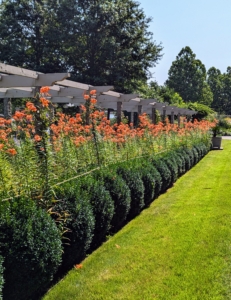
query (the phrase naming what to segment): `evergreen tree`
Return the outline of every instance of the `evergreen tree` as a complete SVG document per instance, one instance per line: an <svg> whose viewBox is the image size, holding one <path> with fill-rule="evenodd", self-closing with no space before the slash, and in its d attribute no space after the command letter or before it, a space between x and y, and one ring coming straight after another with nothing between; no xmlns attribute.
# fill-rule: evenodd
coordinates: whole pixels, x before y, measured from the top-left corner
<svg viewBox="0 0 231 300"><path fill-rule="evenodd" d="M146 80L150 77L149 68L154 67L161 57L162 46L153 40L153 34L147 30L151 19L147 18L137 2L129 0L23 0L3 0L0 6L0 45L1 61L10 64L44 72L55 72L68 71L72 73L75 80L95 85L114 85L118 91L131 91L134 80Z"/></svg>
<svg viewBox="0 0 231 300"><path fill-rule="evenodd" d="M193 102L200 101L203 96L203 89L206 79L206 71L205 67L200 60L196 59L196 56L191 49L187 46L180 51L175 60L172 64L168 73L169 76L166 82L167 86L173 89L182 97L185 102Z"/></svg>
<svg viewBox="0 0 231 300"><path fill-rule="evenodd" d="M212 108L216 111L220 113L224 110L224 93L223 95L224 89L224 75L221 74L220 70L215 68L216 67L212 67L208 70L207 75L207 83L208 83L213 94L213 101L211 105Z"/></svg>

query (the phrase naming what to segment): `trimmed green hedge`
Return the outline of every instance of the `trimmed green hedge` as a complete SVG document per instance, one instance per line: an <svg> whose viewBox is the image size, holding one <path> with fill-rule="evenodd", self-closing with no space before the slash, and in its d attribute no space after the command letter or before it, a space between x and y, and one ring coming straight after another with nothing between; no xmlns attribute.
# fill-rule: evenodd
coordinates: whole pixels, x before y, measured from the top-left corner
<svg viewBox="0 0 231 300"><path fill-rule="evenodd" d="M15 299L19 300L34 299L48 287L57 269L61 262L62 248L60 233L55 223L46 212L41 209L36 207L35 203L29 199L17 199L3 203L0 208L0 241L1 253L4 258L4 278L3 299L8 300Z"/></svg>
<svg viewBox="0 0 231 300"><path fill-rule="evenodd" d="M150 171L150 169L146 163L143 167L144 168L140 168L141 179L142 179L144 187L144 205L147 207L153 200L155 196L155 179Z"/></svg>
<svg viewBox="0 0 231 300"><path fill-rule="evenodd" d="M155 189L154 198L156 198L160 195L163 183L162 178L159 171L152 165L150 159L149 162L149 169L150 173L155 181Z"/></svg>
<svg viewBox="0 0 231 300"><path fill-rule="evenodd" d="M177 179L196 164L210 149L203 144L199 144L190 149L185 147L163 153L154 157L142 158L112 165L108 167L103 167L89 175L64 184L55 188L55 193L57 201L52 210L51 216L46 212L36 207L35 203L27 199L19 199L1 204L0 209L0 245L1 249L0 262L0 299L2 285L4 300L13 299L26 300L38 298L48 286L54 276L59 277L78 263L89 253L94 250L104 242L108 234L113 234L119 230L130 220L139 214L143 208L149 206L152 201L174 184Z"/></svg>
<svg viewBox="0 0 231 300"><path fill-rule="evenodd" d="M82 180L81 188L87 192L89 196L89 200L93 210L93 214L95 219L95 225L93 233L93 237L90 249L90 251L94 250L102 244L106 239L106 237L109 232L111 227L111 223L114 213L115 208L114 203L108 190L107 191L100 181L96 181L93 177L88 176Z"/></svg>
<svg viewBox="0 0 231 300"><path fill-rule="evenodd" d="M164 193L170 186L172 181L172 178L171 173L168 166L167 165L162 159L162 157L158 157L160 158L153 158L152 161L153 166L158 170L161 176L162 180L162 184L161 188L160 193Z"/></svg>
<svg viewBox="0 0 231 300"><path fill-rule="evenodd" d="M171 176L170 186L172 186L174 183L178 178L178 166L176 161L171 153L169 154L167 154L163 159L163 160L166 164L169 170L170 170Z"/></svg>
<svg viewBox="0 0 231 300"><path fill-rule="evenodd" d="M111 226L110 233L114 233L118 231L118 230L122 228L126 222L127 217L130 210L131 204L131 193L129 188L125 181L122 177L117 174L115 169L107 170L109 169L102 169L99 171L94 173L96 180L100 181L109 192L112 199L114 203L114 214L111 222Z"/></svg>
<svg viewBox="0 0 231 300"><path fill-rule="evenodd" d="M120 165L117 170L118 175L122 176L122 177L128 186L130 190L131 196L131 203L129 212L126 220L130 220L137 216L141 211L144 206L144 186L139 172L135 166L133 169L131 164L127 164L123 163L125 164Z"/></svg>
<svg viewBox="0 0 231 300"><path fill-rule="evenodd" d="M62 264L60 272L64 272L68 270L74 266L74 264L79 263L85 256L90 247L92 241L95 223L95 219L90 201L89 195L86 191L82 191L79 184L79 183L73 182L64 184L61 189L56 191L57 198L59 199L58 203L54 206L53 211L53 216L57 221L61 217L66 213L67 217L65 221L65 228L62 229L67 231L64 236L64 252L62 258ZM63 225L63 222L60 223Z"/></svg>

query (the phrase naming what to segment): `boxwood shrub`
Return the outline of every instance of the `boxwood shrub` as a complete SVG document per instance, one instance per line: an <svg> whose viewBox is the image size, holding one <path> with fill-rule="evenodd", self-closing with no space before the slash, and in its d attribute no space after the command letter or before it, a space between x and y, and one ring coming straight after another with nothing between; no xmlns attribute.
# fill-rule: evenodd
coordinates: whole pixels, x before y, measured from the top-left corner
<svg viewBox="0 0 231 300"><path fill-rule="evenodd" d="M143 164L143 168L141 165L140 170L140 172L141 178L143 182L144 188L144 203L146 207L154 200L155 194L155 179L150 171L151 168L146 164Z"/></svg>
<svg viewBox="0 0 231 300"><path fill-rule="evenodd" d="M157 198L161 192L163 182L160 173L155 166L151 164L150 159L149 162L149 170L152 177L155 181L155 189L154 198Z"/></svg>
<svg viewBox="0 0 231 300"><path fill-rule="evenodd" d="M174 184L173 183L177 180L178 176L178 167L176 161L173 156L173 155L169 154L171 153L167 154L167 155L163 157L163 160L166 164L170 171L171 175L171 179L170 186Z"/></svg>
<svg viewBox="0 0 231 300"><path fill-rule="evenodd" d="M162 157L161 156L156 158L152 158L152 160L151 161L154 166L159 172L162 178L162 184L160 193L163 193L170 187L171 183L171 173L166 163L164 162Z"/></svg>
<svg viewBox="0 0 231 300"><path fill-rule="evenodd" d="M65 223L65 228L62 230L68 230L63 237L64 245L64 252L62 258L62 265L59 271L62 273L72 268L74 264L78 263L85 257L87 252L90 247L92 241L95 223L92 206L91 206L89 194L85 191L81 190L79 182L71 182L64 185L58 190L56 191L56 195L58 199L57 204L53 208L53 216L56 220L56 221L66 213L68 217L66 218ZM61 223L63 227L64 222L61 222Z"/></svg>
<svg viewBox="0 0 231 300"><path fill-rule="evenodd" d="M0 300L2 300L2 291L4 282L3 275L4 268L3 267L3 258L0 254Z"/></svg>
<svg viewBox="0 0 231 300"><path fill-rule="evenodd" d="M129 188L123 178L116 173L116 168L112 168L109 170L105 168L98 171L94 173L95 178L100 181L109 192L114 203L114 214L111 222L111 226L110 233L114 233L121 229L125 223L130 209L131 203L131 193Z"/></svg>
<svg viewBox="0 0 231 300"><path fill-rule="evenodd" d="M185 171L186 173L189 169L190 171L191 165L190 158L188 154L187 154L183 148L179 148L181 149L177 150L177 154L181 155L184 159L185 163Z"/></svg>
<svg viewBox="0 0 231 300"><path fill-rule="evenodd" d="M190 168L188 169L191 169L194 165L194 155L192 151L193 150L185 147L184 150L188 156L190 160Z"/></svg>
<svg viewBox="0 0 231 300"><path fill-rule="evenodd" d="M109 232L111 224L112 219L114 214L114 203L108 190L107 191L101 181L98 181L93 178L89 176L82 179L81 186L83 190L87 191L92 208L95 220L95 225L93 233L93 237L90 249L91 251L96 249L97 247L101 245L103 241L105 241L106 237Z"/></svg>
<svg viewBox="0 0 231 300"><path fill-rule="evenodd" d="M194 165L198 163L199 159L199 157L197 149L194 145L192 148L192 150L194 157Z"/></svg>
<svg viewBox="0 0 231 300"><path fill-rule="evenodd" d="M202 159L203 155L203 152L200 144L196 145L193 147L197 150L198 156L198 161Z"/></svg>
<svg viewBox="0 0 231 300"><path fill-rule="evenodd" d="M178 168L178 177L182 176L186 171L185 168L185 159L183 155L180 155L180 153L176 151L172 151L170 154L170 157L173 157L175 160L177 164Z"/></svg>
<svg viewBox="0 0 231 300"><path fill-rule="evenodd" d="M60 233L55 223L47 212L37 207L32 200L23 198L10 201L1 205L0 210L0 241L1 253L4 258L4 275L3 300L18 299L16 300L36 299L47 287L53 278L53 276L61 262L62 252L62 245Z"/></svg>
<svg viewBox="0 0 231 300"><path fill-rule="evenodd" d="M130 190L131 196L131 203L129 213L127 217L128 221L132 219L139 214L144 206L144 187L139 171L138 172L136 165L133 169L131 164L130 163L128 164L124 163L119 165L117 170L117 174L121 175L124 180L128 186Z"/></svg>

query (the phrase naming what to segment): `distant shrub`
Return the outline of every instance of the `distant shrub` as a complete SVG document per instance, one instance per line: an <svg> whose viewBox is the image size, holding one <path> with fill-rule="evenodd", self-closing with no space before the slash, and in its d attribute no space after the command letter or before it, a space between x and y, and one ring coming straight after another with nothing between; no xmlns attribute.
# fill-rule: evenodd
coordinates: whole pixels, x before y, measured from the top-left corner
<svg viewBox="0 0 231 300"><path fill-rule="evenodd" d="M56 219L63 215L65 211L68 215L68 216L65 222L65 226L67 231L64 236L65 238L63 258L61 269L64 272L68 270L73 267L73 265L81 261L85 257L87 252L90 247L92 241L93 235L94 230L95 220L92 207L90 203L90 197L86 191L81 191L81 189L78 182L73 182L63 185L58 191L57 189L56 194L59 200L57 204L53 207L53 215Z"/></svg>
<svg viewBox="0 0 231 300"><path fill-rule="evenodd" d="M113 169L111 168L110 170L106 169L102 169L94 174L95 178L101 182L109 192L114 203L114 214L111 223L111 227L110 232L113 233L117 232L125 223L130 209L131 203L131 193L129 188L123 178L116 173L115 168Z"/></svg>
<svg viewBox="0 0 231 300"><path fill-rule="evenodd" d="M3 267L3 258L0 254L0 300L2 300L2 291L4 282L3 275L4 268Z"/></svg>
<svg viewBox="0 0 231 300"><path fill-rule="evenodd" d="M92 208L95 220L95 224L91 246L90 250L93 250L100 246L103 241L105 241L107 235L110 229L111 223L114 213L114 204L110 194L108 190L107 191L101 181L96 180L91 177L87 177L82 180L81 187L82 189L87 191Z"/></svg>
<svg viewBox="0 0 231 300"><path fill-rule="evenodd" d="M47 287L53 278L53 276L61 262L62 248L60 233L55 223L47 213L40 208L37 208L34 202L28 199L16 199L0 205L0 241L1 251L4 258L4 277L3 300L18 299L16 300L36 299Z"/></svg>
<svg viewBox="0 0 231 300"><path fill-rule="evenodd" d="M128 220L132 219L139 214L144 206L144 186L139 172L136 167L132 168L131 164L127 164L123 163L125 164L120 164L120 165L117 170L117 173L122 176L128 186L130 190L131 196L131 204L128 216Z"/></svg>

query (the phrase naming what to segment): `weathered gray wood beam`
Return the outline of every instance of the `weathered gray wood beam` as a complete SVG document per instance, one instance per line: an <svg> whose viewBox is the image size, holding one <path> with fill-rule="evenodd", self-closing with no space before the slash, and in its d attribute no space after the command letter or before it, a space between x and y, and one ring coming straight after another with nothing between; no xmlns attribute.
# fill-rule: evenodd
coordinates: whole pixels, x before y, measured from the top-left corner
<svg viewBox="0 0 231 300"><path fill-rule="evenodd" d="M48 93L53 97L68 97L66 96L81 97L83 100L84 96L84 90L70 87L60 87L58 91L58 89L53 89L52 86Z"/></svg>
<svg viewBox="0 0 231 300"><path fill-rule="evenodd" d="M48 86L52 85L58 80L62 80L68 77L70 77L70 73L52 73L50 74L39 74L38 78L37 79L26 77L15 75L7 75L9 76L0 75L0 88L21 87L35 87Z"/></svg>
<svg viewBox="0 0 231 300"><path fill-rule="evenodd" d="M119 98L117 97L120 97L121 94L117 92L111 91L107 91L109 92L104 92L103 95L111 96L115 97Z"/></svg>
<svg viewBox="0 0 231 300"><path fill-rule="evenodd" d="M17 87L19 88L0 88L0 98L27 98L34 97L35 93L35 92L34 88L23 88Z"/></svg>
<svg viewBox="0 0 231 300"><path fill-rule="evenodd" d="M110 92L107 93L105 93L97 97L98 102L121 102L125 103L126 102L133 101L133 97L134 99L136 95L137 97L137 94L120 94L120 96L118 97L114 95L108 93L112 93Z"/></svg>
<svg viewBox="0 0 231 300"><path fill-rule="evenodd" d="M48 99L53 103L67 103L78 104L80 105L85 103L85 100L81 97L79 98L75 97L49 97Z"/></svg>
<svg viewBox="0 0 231 300"><path fill-rule="evenodd" d="M111 109L116 110L117 108L117 102L99 102L98 100L97 105L98 106L105 109Z"/></svg>
<svg viewBox="0 0 231 300"><path fill-rule="evenodd" d="M97 96L103 93L110 91L114 89L114 86L90 86L90 90L96 90L96 92Z"/></svg>
<svg viewBox="0 0 231 300"><path fill-rule="evenodd" d="M42 74L41 73L34 71L29 70L22 68L9 65L2 63L0 63L0 72L2 72L7 74L11 74L23 76L32 78L36 79L38 78L38 74Z"/></svg>
<svg viewBox="0 0 231 300"><path fill-rule="evenodd" d="M127 102L131 100L132 99L136 98L138 95L139 94L121 94L120 98L119 96L119 101L123 102Z"/></svg>
<svg viewBox="0 0 231 300"><path fill-rule="evenodd" d="M60 81L57 81L56 84L63 86L76 88L88 91L90 89L90 85L85 84L77 82L76 82L69 80L64 80Z"/></svg>

